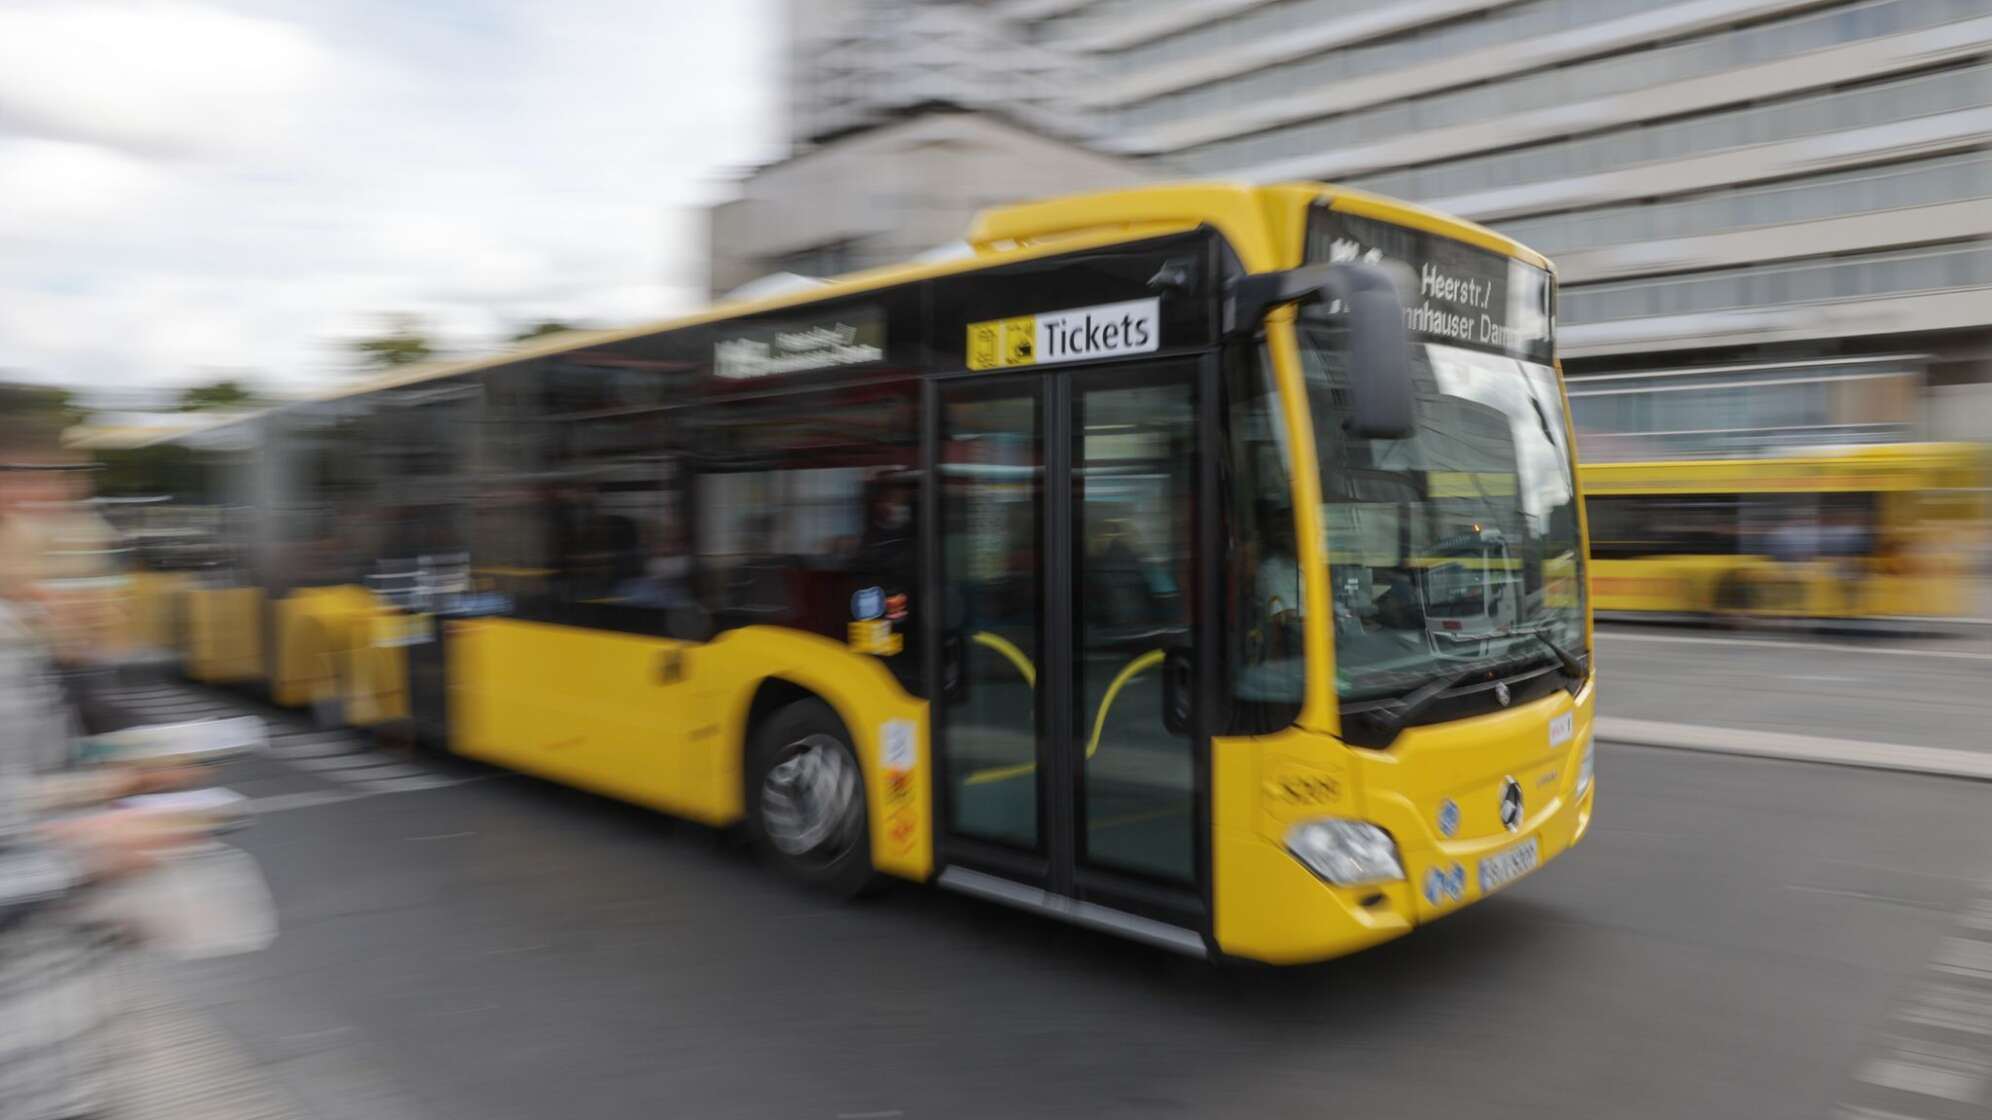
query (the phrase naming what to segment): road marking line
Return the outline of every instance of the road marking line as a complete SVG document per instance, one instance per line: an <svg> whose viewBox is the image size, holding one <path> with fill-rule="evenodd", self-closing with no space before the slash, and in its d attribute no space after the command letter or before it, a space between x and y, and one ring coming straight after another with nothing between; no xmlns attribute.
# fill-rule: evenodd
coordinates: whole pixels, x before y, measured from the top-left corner
<svg viewBox="0 0 1992 1120"><path fill-rule="evenodd" d="M1943 1098L1963 1103L1975 1103L1984 1079L1964 1071L1938 1068L1899 1058L1873 1059L1859 1075L1860 1080L1883 1088Z"/></svg>
<svg viewBox="0 0 1992 1120"><path fill-rule="evenodd" d="M1926 1120L1926 1118L1914 1116L1904 1113L1861 1106L1848 1106L1842 1105L1837 1114L1840 1120Z"/></svg>
<svg viewBox="0 0 1992 1120"><path fill-rule="evenodd" d="M313 791L269 796L250 799L244 805L248 812L261 814L313 807L359 799L369 795L351 791Z"/></svg>
<svg viewBox="0 0 1992 1120"><path fill-rule="evenodd" d="M378 767L383 768L382 776L407 776L421 771L411 769L390 760L383 760L369 753L347 753L324 757L296 757L285 760L294 766L313 771L357 771ZM397 773L384 769L388 767L399 767L405 773Z"/></svg>
<svg viewBox="0 0 1992 1120"><path fill-rule="evenodd" d="M1936 982L1925 985L1913 1004L1898 1011L1897 1018L1912 1024L1935 1027L1959 1033L1992 1036L1992 991L1951 983Z"/></svg>
<svg viewBox="0 0 1992 1120"><path fill-rule="evenodd" d="M360 769L344 769L332 776L347 781L390 781L404 777L435 777L424 768L399 761L385 761Z"/></svg>
<svg viewBox="0 0 1992 1120"><path fill-rule="evenodd" d="M1593 732L1599 742L1686 750L1899 771L1992 781L1992 753L1932 747L1868 742L1774 732L1723 728L1616 717L1597 717Z"/></svg>
<svg viewBox="0 0 1992 1120"><path fill-rule="evenodd" d="M349 744L362 742L362 738L346 731L334 729L330 730L290 731L278 732L272 735L272 741L287 746L323 743L342 743Z"/></svg>
<svg viewBox="0 0 1992 1120"><path fill-rule="evenodd" d="M1961 919L1962 924L1981 931L1992 931L1992 900L1981 899L1973 904Z"/></svg>
<svg viewBox="0 0 1992 1120"><path fill-rule="evenodd" d="M270 752L281 757L315 757L330 753L355 751L365 749L366 743L358 738L341 735L328 735L314 738L280 739L271 744Z"/></svg>
<svg viewBox="0 0 1992 1120"><path fill-rule="evenodd" d="M1863 645L1802 641L1780 641L1767 639L1725 638L1686 635L1631 633L1612 631L1597 631L1595 637L1602 641L1616 641L1756 647L1789 650L1818 650L1851 653L1866 656L1905 656L1976 661L1992 661L1992 652L1898 648L1878 645Z"/></svg>
<svg viewBox="0 0 1992 1120"><path fill-rule="evenodd" d="M438 780L438 776L422 768L391 761L380 761L368 756L353 756L348 758L330 759L304 759L292 760L298 765L339 781L380 785L413 780Z"/></svg>
<svg viewBox="0 0 1992 1120"><path fill-rule="evenodd" d="M160 702L136 702L127 705L131 710L149 715L174 716L223 712L228 712L232 714L233 710L217 705L202 703Z"/></svg>
<svg viewBox="0 0 1992 1120"><path fill-rule="evenodd" d="M1890 1032L1881 1037L1874 1055L1859 1065L1853 1080L1889 1093L1903 1093L1972 1105L1984 1103L1992 1069L1992 987L1992 943L1971 937L1945 936L1925 966L1923 976L1905 1005L1898 1006L1890 1016L1896 1023L1917 1029L1914 1033ZM1857 1101L1843 1098L1835 1114L1845 1120L1880 1120L1897 1115L1872 1105L1873 1091L1856 1090ZM1987 898L1974 899L1959 919L1986 906ZM1954 1115L1956 1110L1945 1107L1941 1114Z"/></svg>
<svg viewBox="0 0 1992 1120"><path fill-rule="evenodd" d="M329 775L343 780L360 781L391 780L433 776L430 772L418 767L396 762L382 762L368 767L345 769Z"/></svg>
<svg viewBox="0 0 1992 1120"><path fill-rule="evenodd" d="M417 776L398 778L385 778L377 780L367 780L362 783L368 788L384 792L410 792L444 788L458 784L465 780L429 774L422 774Z"/></svg>
<svg viewBox="0 0 1992 1120"><path fill-rule="evenodd" d="M1992 980L1992 942L1956 937L1946 937L1933 961L1933 967L1948 973L1977 979Z"/></svg>

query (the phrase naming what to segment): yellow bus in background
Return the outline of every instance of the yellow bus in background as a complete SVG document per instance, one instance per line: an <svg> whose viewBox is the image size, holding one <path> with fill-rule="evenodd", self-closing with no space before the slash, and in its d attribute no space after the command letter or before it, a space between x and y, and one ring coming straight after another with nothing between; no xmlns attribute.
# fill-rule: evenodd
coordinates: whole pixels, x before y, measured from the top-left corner
<svg viewBox="0 0 1992 1120"><path fill-rule="evenodd" d="M200 502L220 510L231 559L200 570L173 615L189 675L251 687L349 725L410 729L449 750L750 835L783 872L842 893L880 875L930 882L1187 952L1285 963L1325 959L1403 934L1486 896L1571 848L1590 825L1594 696L1583 518L1553 333L1554 274L1539 255L1489 230L1359 192L1303 184L1162 186L1007 207L980 216L960 257L870 273L637 329L556 337L515 352L413 369L182 438L201 462Z"/></svg>
<svg viewBox="0 0 1992 1120"><path fill-rule="evenodd" d="M1582 468L1591 532L1595 605L1600 612L1727 619L1906 620L1966 617L1978 611L1976 564L1986 526L1988 465L1985 448L1967 444L1912 443L1806 450L1758 458L1586 463Z"/></svg>

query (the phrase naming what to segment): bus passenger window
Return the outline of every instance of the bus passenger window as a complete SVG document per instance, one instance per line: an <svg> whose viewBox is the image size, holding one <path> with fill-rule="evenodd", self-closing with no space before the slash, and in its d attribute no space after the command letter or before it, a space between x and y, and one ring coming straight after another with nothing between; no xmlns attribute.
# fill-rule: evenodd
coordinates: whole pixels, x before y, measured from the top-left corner
<svg viewBox="0 0 1992 1120"><path fill-rule="evenodd" d="M532 602L533 610L553 621L652 635L668 634L669 611L690 602L682 488L682 439L677 421L649 400L638 400L628 406L557 418L550 427L546 475L524 490L534 506L527 535L540 549L505 563L507 581ZM574 369L565 378L569 394L587 384Z"/></svg>
<svg viewBox="0 0 1992 1120"><path fill-rule="evenodd" d="M1730 555L1746 549L1747 537L1762 535L1746 533L1743 500L1736 494L1707 494L1703 495L1646 495L1595 497L1586 499L1591 536L1591 554L1598 559L1627 559L1663 555Z"/></svg>
<svg viewBox="0 0 1992 1120"><path fill-rule="evenodd" d="M701 602L719 630L749 625L777 625L811 631L883 658L903 682L918 679L917 528L918 487L917 388L908 384L858 386L822 393L731 402L704 411L693 424L701 442L694 488L696 564ZM861 633L850 625L856 621L876 623Z"/></svg>

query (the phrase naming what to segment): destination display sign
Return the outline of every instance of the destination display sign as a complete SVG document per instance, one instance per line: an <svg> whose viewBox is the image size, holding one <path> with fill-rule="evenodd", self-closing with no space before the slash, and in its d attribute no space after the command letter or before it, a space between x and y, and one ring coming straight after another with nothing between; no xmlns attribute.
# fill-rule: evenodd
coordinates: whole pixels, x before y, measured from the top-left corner
<svg viewBox="0 0 1992 1120"><path fill-rule="evenodd" d="M883 361L886 336L884 315L875 308L853 308L817 319L772 323L745 322L728 325L725 336L714 343L714 374L721 379L736 380Z"/></svg>
<svg viewBox="0 0 1992 1120"><path fill-rule="evenodd" d="M1406 324L1413 336L1425 341L1500 353L1547 365L1554 357L1550 275L1546 271L1495 252L1435 234L1320 207L1309 220L1305 257L1309 263L1349 261L1396 263L1407 269L1415 290L1406 293Z"/></svg>

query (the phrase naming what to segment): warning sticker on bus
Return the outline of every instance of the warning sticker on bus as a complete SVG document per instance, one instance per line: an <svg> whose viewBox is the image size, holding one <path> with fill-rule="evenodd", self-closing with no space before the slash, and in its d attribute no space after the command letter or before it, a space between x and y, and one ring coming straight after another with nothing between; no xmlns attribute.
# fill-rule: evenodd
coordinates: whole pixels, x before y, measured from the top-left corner
<svg viewBox="0 0 1992 1120"><path fill-rule="evenodd" d="M1060 363L1152 352L1159 348L1160 298L1158 297L973 323L967 327L967 366L976 371Z"/></svg>

